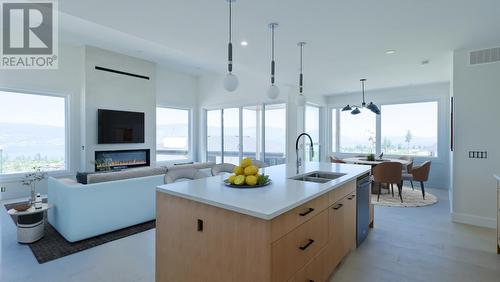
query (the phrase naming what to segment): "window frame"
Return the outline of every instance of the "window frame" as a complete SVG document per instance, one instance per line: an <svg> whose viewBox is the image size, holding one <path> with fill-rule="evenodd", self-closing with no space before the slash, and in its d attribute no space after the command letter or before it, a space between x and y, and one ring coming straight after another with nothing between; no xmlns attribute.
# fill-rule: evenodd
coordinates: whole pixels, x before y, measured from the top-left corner
<svg viewBox="0 0 500 282"><path fill-rule="evenodd" d="M0 91L9 92L24 95L34 95L51 97L64 98L64 108L65 122L64 129L65 133L64 144L65 149L64 156L65 156L64 163L64 169L47 171L47 175L53 177L58 177L65 176L70 174L72 170L71 159L70 153L72 148L70 140L70 132L71 128L70 123L70 101L71 97L69 94L53 91L39 91L26 89L5 87L0 87ZM21 180L28 171L23 172L9 173L8 174L0 173L0 181L8 182Z"/></svg>
<svg viewBox="0 0 500 282"><path fill-rule="evenodd" d="M440 99L423 99L421 100L416 100L401 102L391 102L383 103L379 104L381 111L383 106L389 106L409 104L426 103L435 102L436 104L437 131L436 134L436 156L429 156L409 155L405 155L385 154L383 155L394 157L409 156L414 158L435 159L440 159L442 153L439 153L440 141L440 110L441 112L440 105ZM383 113L377 117L377 154L380 154L382 151L382 131L381 116Z"/></svg>
<svg viewBox="0 0 500 282"><path fill-rule="evenodd" d="M240 137L239 135L240 161L243 155L243 125L243 121L242 117L244 107L251 107L255 106L260 107L260 115L261 125L260 123L261 134L259 142L261 143L260 154L256 154L256 160L265 161L265 136L266 138L265 129L265 114L266 106L283 104L285 111L285 121L288 121L289 110L287 101L276 101L271 103L256 103L234 104L232 103L202 108L203 114L203 135L202 139L204 144L203 145L202 160L208 161L208 139L207 132L208 134L207 113L209 111L220 110L221 112L221 162L224 163L224 122L223 118L224 114L224 109L234 108L238 108L240 118L239 127ZM287 151L288 145L288 122L286 122L285 135L285 155L287 160L289 156Z"/></svg>
<svg viewBox="0 0 500 282"><path fill-rule="evenodd" d="M314 152L315 157L318 157L317 161L320 162L322 161L323 145L323 130L321 130L323 122L322 123L323 115L323 109L324 108L319 105L313 103L307 102L305 106L304 107L304 114L303 123L304 132L308 133L307 126L307 107L317 108L318 112L318 139L315 141L313 138L313 145L317 144L317 147ZM309 160L309 156L307 154L305 150L304 150L303 150L304 156L302 156L304 160L305 159ZM306 147L305 146L309 144L307 141L306 143L304 139L302 141L302 145L305 149Z"/></svg>
<svg viewBox="0 0 500 282"><path fill-rule="evenodd" d="M155 115L157 108L164 108L178 110L183 110L188 111L188 150L187 159L168 160L164 161L158 161L157 156L158 156L156 142L157 128L156 130L157 124L156 115L155 118L155 163L158 165L169 165L182 163L189 162L193 162L193 148L194 150L193 143L193 109L188 107L180 107L168 105L161 104L157 104L155 108Z"/></svg>
<svg viewBox="0 0 500 282"><path fill-rule="evenodd" d="M437 102L437 156L423 156L409 155L409 156L420 159L441 160L443 153L439 152L441 146L442 138L440 137L442 124L442 115L446 115L446 109L442 107L447 103L440 97L432 97L427 98L413 98L398 99L393 102L383 102L379 104L381 110L383 105L388 105L411 104L418 103ZM327 118L329 135L328 133L328 142L330 155L336 155L342 157L347 157L362 154L360 153L355 153L341 152L340 149L340 115L342 106L328 106L328 114ZM376 147L375 154L378 155L382 152L381 148L382 144L381 123L381 117L383 113L382 111L380 115L376 115ZM332 110L336 110L336 139L335 148L332 148L332 136L331 132L332 120ZM403 155L384 154L385 156L392 157L399 157Z"/></svg>

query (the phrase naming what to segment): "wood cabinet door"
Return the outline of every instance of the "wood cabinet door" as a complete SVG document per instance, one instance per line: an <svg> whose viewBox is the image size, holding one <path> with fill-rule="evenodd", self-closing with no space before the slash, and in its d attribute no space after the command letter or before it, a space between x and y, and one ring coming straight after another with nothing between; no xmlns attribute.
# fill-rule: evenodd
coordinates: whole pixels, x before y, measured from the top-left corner
<svg viewBox="0 0 500 282"><path fill-rule="evenodd" d="M343 236L344 247L343 256L347 255L350 251L356 248L356 194L352 193L345 198L343 202L344 202L344 210L343 214L344 218L344 238Z"/></svg>
<svg viewBox="0 0 500 282"><path fill-rule="evenodd" d="M344 216L345 206L344 199L338 201L329 208L329 239L328 250L331 264L330 267L333 270L341 260L344 254L344 238L345 234L344 229L344 222L345 214Z"/></svg>

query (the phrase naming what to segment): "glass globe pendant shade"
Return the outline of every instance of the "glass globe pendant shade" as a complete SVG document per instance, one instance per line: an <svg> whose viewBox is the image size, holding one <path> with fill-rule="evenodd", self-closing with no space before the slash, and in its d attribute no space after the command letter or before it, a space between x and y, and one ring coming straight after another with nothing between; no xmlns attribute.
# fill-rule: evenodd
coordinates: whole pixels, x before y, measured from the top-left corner
<svg viewBox="0 0 500 282"><path fill-rule="evenodd" d="M224 87L226 91L232 92L236 90L238 86L238 77L232 73L230 72L229 74L228 72L224 79Z"/></svg>
<svg viewBox="0 0 500 282"><path fill-rule="evenodd" d="M303 95L301 94L297 96L296 100L297 106L301 107L305 106L306 102L306 97Z"/></svg>
<svg viewBox="0 0 500 282"><path fill-rule="evenodd" d="M280 93L278 86L271 84L267 92L268 99L269 98L274 100L275 99L279 96L279 91Z"/></svg>

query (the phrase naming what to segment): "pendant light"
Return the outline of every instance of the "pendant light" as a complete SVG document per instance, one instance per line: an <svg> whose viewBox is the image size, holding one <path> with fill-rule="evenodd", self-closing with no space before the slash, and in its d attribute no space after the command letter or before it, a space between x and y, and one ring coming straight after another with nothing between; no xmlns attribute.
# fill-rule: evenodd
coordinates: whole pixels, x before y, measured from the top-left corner
<svg viewBox="0 0 500 282"><path fill-rule="evenodd" d="M267 92L267 96L271 99L276 99L279 95L279 89L277 85L275 85L275 72L276 68L275 59L275 30L278 26L278 23L271 23L270 22L269 27L271 30L271 37L272 35L271 42L271 84Z"/></svg>
<svg viewBox="0 0 500 282"><path fill-rule="evenodd" d="M235 91L238 86L238 77L232 73L232 69L233 63L232 59L233 55L232 48L232 3L237 1L235 0L226 0L229 4L229 33L228 54L228 72L225 77L224 82L224 87L227 91L231 92Z"/></svg>
<svg viewBox="0 0 500 282"><path fill-rule="evenodd" d="M360 80L362 84L362 102L361 106L358 106L354 105L351 107L350 105L346 105L342 110L343 111L351 111L351 114L356 115L361 113L360 109L358 108L366 108L376 114L380 114L380 111L378 107L372 102L371 102L367 105L366 106L365 97L365 85L366 79L360 79Z"/></svg>
<svg viewBox="0 0 500 282"><path fill-rule="evenodd" d="M303 94L303 46L307 43L305 42L300 42L296 44L299 46L300 50L300 65L299 84L299 94L296 99L296 102L299 107L301 107L305 106L306 102L306 98Z"/></svg>

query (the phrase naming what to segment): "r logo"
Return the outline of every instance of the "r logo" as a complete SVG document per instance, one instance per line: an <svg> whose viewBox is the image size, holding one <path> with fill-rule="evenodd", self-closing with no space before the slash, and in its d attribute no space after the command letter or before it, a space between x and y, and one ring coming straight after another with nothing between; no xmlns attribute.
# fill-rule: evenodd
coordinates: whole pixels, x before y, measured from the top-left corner
<svg viewBox="0 0 500 282"><path fill-rule="evenodd" d="M3 51L3 55L49 55L53 54L53 2L15 3L16 2L7 3L3 2L2 6Z"/></svg>

